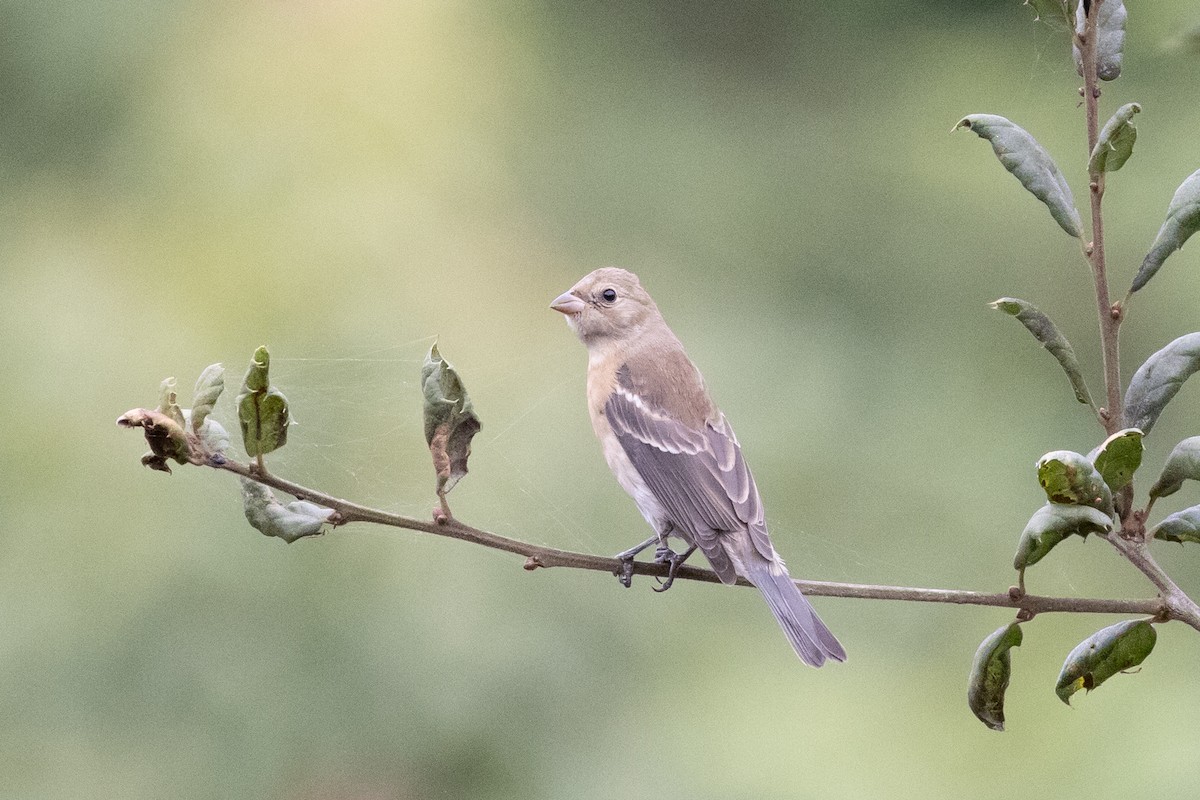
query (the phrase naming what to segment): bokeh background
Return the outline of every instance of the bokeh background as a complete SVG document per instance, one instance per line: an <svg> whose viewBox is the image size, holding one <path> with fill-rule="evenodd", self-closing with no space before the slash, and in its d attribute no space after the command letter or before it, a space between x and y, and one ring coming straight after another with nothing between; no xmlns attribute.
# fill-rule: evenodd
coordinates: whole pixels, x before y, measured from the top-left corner
<svg viewBox="0 0 1200 800"><path fill-rule="evenodd" d="M998 610L818 598L817 607L851 652L849 664L811 672L796 661L755 592L684 583L660 597L644 579L627 592L604 574L522 570L520 558L419 534L355 526L289 546L249 529L231 476L185 467L168 477L138 465L145 443L112 423L126 409L155 403L160 380L176 375L186 405L195 376L211 361L229 366L223 421L254 347L266 343L299 425L270 463L278 473L390 511L426 516L435 499L420 423L419 364L433 339L464 376L485 425L452 506L465 521L522 539L607 555L645 537L644 522L606 471L583 410L584 351L546 304L590 269L611 263L637 270L705 373L755 468L776 541L800 577L1003 591L1018 533L1042 499L1031 466L1048 449L1089 450L1101 433L1054 364L1013 321L985 307L1001 294L1028 298L1052 314L1075 343L1096 395L1102 396L1089 275L1074 243L998 164L984 141L949 128L967 112L1003 113L1037 134L1085 200L1083 122L1064 28L1038 23L1019 2L425 2L279 0L0 3L0 464L0 796L16 798L935 798L1194 796L1200 636L1168 624L1145 667L1063 707L1052 688L1065 653L1113 617L1046 616L1027 626L1008 697L1009 731L989 732L965 708L965 676L978 641L1012 616ZM1200 165L1197 58L1177 37L1200 22L1194 3L1131 3L1125 77L1105 87L1102 109L1142 102L1136 155L1109 183L1107 229L1115 292L1127 285L1178 183ZM1122 346L1126 374L1168 340L1200 327L1196 245L1176 255L1133 305ZM1150 586L1098 540L1070 541L1029 573L1033 591L1088 596L1150 596ZM1187 388L1148 439L1147 473L1197 424L1197 393ZM1162 546L1159 557L1184 586L1200 593L1200 552Z"/></svg>

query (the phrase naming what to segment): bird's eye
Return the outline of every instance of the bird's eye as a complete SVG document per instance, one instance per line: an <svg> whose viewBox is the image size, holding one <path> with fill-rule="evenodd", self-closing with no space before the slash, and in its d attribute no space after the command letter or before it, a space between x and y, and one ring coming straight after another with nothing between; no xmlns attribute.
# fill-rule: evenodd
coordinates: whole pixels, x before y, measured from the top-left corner
<svg viewBox="0 0 1200 800"><path fill-rule="evenodd" d="M611 288L608 288L602 291L601 296L604 301L608 303L616 302L617 297L617 293L615 289Z"/></svg>

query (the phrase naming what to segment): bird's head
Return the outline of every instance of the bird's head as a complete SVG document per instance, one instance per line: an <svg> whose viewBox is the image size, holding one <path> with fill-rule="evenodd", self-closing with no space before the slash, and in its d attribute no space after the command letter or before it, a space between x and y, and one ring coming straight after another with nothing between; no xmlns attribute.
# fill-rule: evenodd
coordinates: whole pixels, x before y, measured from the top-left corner
<svg viewBox="0 0 1200 800"><path fill-rule="evenodd" d="M636 275L623 269L612 267L605 267L591 272L551 303L551 308L565 315L567 323L585 345L590 346L627 336L638 336L653 321L660 318L657 307L649 295L641 286Z"/></svg>

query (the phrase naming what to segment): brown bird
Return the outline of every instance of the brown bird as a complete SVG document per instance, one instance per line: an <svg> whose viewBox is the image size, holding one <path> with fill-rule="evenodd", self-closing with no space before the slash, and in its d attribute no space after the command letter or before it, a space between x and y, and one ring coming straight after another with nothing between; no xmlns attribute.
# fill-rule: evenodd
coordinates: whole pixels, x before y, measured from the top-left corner
<svg viewBox="0 0 1200 800"><path fill-rule="evenodd" d="M587 400L592 423L610 469L657 535L617 556L624 564L621 582L630 586L633 556L656 543L656 560L670 565L662 590L669 588L679 566L699 547L722 582L732 585L740 575L759 589L801 660L818 668L828 658L844 662L846 652L793 582L768 535L761 498L730 425L708 395L702 376L634 273L611 267L595 270L553 301L551 308L560 312L588 350ZM677 554L667 544L670 535L682 539L689 549Z"/></svg>

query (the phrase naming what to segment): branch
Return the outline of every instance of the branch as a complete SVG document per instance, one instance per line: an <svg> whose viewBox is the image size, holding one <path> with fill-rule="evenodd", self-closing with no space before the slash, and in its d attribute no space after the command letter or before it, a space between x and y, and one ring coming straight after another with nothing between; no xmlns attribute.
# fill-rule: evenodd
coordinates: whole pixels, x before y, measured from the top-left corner
<svg viewBox="0 0 1200 800"><path fill-rule="evenodd" d="M336 513L331 522L338 526L354 522L365 522L448 537L523 556L526 570L555 567L596 571L615 574L622 564L615 558L574 552L536 545L502 536L467 525L451 517L439 515L431 521L390 513L357 504L305 487L252 466L221 458L215 458L201 464L233 473L302 499L333 509ZM942 603L998 607L1016 609L1021 617L1027 619L1042 613L1062 612L1083 613L1146 614L1163 619L1181 619L1200 630L1200 608L1194 617L1159 598L1136 600L1090 598L1064 598L1022 594L1014 589L1000 593L984 593L975 591L797 580L796 584L806 595L882 600ZM715 583L721 582L715 573L706 569L685 565L677 569L676 579ZM668 565L654 562L634 561L634 574L666 578ZM738 579L737 586L751 586L745 579Z"/></svg>
<svg viewBox="0 0 1200 800"><path fill-rule="evenodd" d="M1093 273L1100 330L1107 400L1102 419L1107 433L1111 435L1121 428L1123 415L1119 358L1119 328L1122 316L1120 305L1114 306L1110 297L1106 269L1102 203L1106 178L1102 171L1092 170L1089 165L1089 192L1092 226L1092 242L1084 248ZM1096 0L1087 16L1084 34L1076 39L1082 55L1088 154L1094 150L1099 136L1099 118L1098 101L1101 93L1098 85L1097 70L1097 22L1101 0Z"/></svg>

